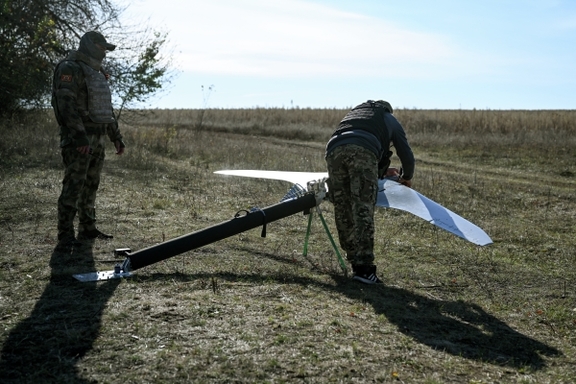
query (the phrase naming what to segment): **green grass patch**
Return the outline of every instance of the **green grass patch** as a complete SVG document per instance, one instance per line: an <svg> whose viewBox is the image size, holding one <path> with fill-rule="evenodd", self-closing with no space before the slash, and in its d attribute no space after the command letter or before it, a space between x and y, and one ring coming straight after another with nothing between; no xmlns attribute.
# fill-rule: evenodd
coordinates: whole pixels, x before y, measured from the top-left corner
<svg viewBox="0 0 576 384"><path fill-rule="evenodd" d="M110 145L97 204L99 227L115 236L113 240L90 242L72 255L56 252L56 206L62 174L56 124L45 114L0 125L0 325L0 381L8 383L75 382L137 383L244 382L569 383L576 377L576 246L575 111L398 111L418 160L414 188L487 230L495 244L480 249L408 214L390 210L377 210L376 259L385 286L365 286L344 277L320 221L314 218L307 257L302 255L307 218L299 214L268 224L266 239L260 236L260 227L141 269L132 279L80 284L71 274L111 269L118 260L112 250L125 246L137 250L232 219L237 211L276 204L289 188L284 182L223 177L212 173L221 169L258 169L324 172L324 143L345 111L296 109L206 110L199 126L198 111L152 111L144 121L122 126L128 147L125 156L115 156ZM321 209L335 236L332 206L325 202Z"/></svg>

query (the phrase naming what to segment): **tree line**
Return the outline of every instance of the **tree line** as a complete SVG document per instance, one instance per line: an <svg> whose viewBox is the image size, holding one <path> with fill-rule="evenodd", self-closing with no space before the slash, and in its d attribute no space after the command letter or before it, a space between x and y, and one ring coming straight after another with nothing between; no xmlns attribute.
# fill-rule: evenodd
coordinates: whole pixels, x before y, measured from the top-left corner
<svg viewBox="0 0 576 384"><path fill-rule="evenodd" d="M55 65L66 56L69 51L78 47L79 40L84 33L91 30L98 30L111 42L118 46L114 53L106 58L105 65L106 71L111 75L110 82L117 114L121 114L122 110L146 101L151 96L162 89L172 77L170 56L167 52L168 46L167 33L153 30L149 27L140 25L131 26L123 24L120 17L125 10L109 0L0 0L0 116L8 117L19 111L41 107L49 105L53 72Z"/></svg>

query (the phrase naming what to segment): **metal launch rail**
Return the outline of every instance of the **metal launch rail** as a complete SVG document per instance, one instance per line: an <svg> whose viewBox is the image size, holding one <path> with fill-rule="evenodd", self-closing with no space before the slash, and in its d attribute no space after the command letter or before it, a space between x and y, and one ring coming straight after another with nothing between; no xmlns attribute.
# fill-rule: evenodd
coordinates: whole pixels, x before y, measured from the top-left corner
<svg viewBox="0 0 576 384"><path fill-rule="evenodd" d="M325 197L325 190L321 187L315 192L304 193L304 188L300 189L300 194L293 198L262 209L254 208L249 211L239 211L233 219L177 238L130 253L126 251L126 259L121 264L116 265L114 270L73 275L82 282L106 280L131 276L133 271L167 259L183 253L229 237L260 226L264 228L261 236L265 236L266 224L301 212L310 213L311 209L318 206ZM239 214L245 212L244 216ZM318 209L321 218L321 213Z"/></svg>

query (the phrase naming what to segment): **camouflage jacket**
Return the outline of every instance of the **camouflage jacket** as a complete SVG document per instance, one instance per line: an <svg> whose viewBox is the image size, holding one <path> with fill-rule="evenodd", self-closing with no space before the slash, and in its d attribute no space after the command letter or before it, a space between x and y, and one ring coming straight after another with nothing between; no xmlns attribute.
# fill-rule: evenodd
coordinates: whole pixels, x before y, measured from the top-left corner
<svg viewBox="0 0 576 384"><path fill-rule="evenodd" d="M111 141L122 140L122 136L113 113L112 105L109 96L110 91L104 79L104 74L94 69L94 61L84 54L77 51L72 51L69 56L58 64L54 73L52 93L52 105L58 122L60 126L62 140L73 140L76 146L87 145L87 134L107 134ZM95 82L89 77L102 76ZM98 85L95 91L94 82Z"/></svg>

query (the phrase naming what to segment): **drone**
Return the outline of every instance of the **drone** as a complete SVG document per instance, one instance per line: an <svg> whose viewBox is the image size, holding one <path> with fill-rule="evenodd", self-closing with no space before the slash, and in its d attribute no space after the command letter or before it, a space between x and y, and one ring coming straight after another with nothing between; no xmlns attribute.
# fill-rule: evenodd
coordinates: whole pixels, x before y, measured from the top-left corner
<svg viewBox="0 0 576 384"><path fill-rule="evenodd" d="M317 212L334 249L343 272L347 275L347 268L319 208L321 203L328 200L327 172L303 172L252 170L221 170L214 173L221 175L287 181L293 185L279 203L265 208L254 208L237 212L231 220L133 252L128 248L116 249L114 254L126 256L123 262L118 264L111 271L99 271L73 275L76 279L83 282L98 281L131 277L136 270L189 251L257 227L262 227L262 237L266 237L266 224L302 212L309 215L308 227L303 252L306 256L311 225L313 209ZM396 209L408 212L436 226L478 246L484 246L494 243L487 233L476 225L414 190L399 183L395 177L388 177L378 180L378 192L376 206Z"/></svg>

